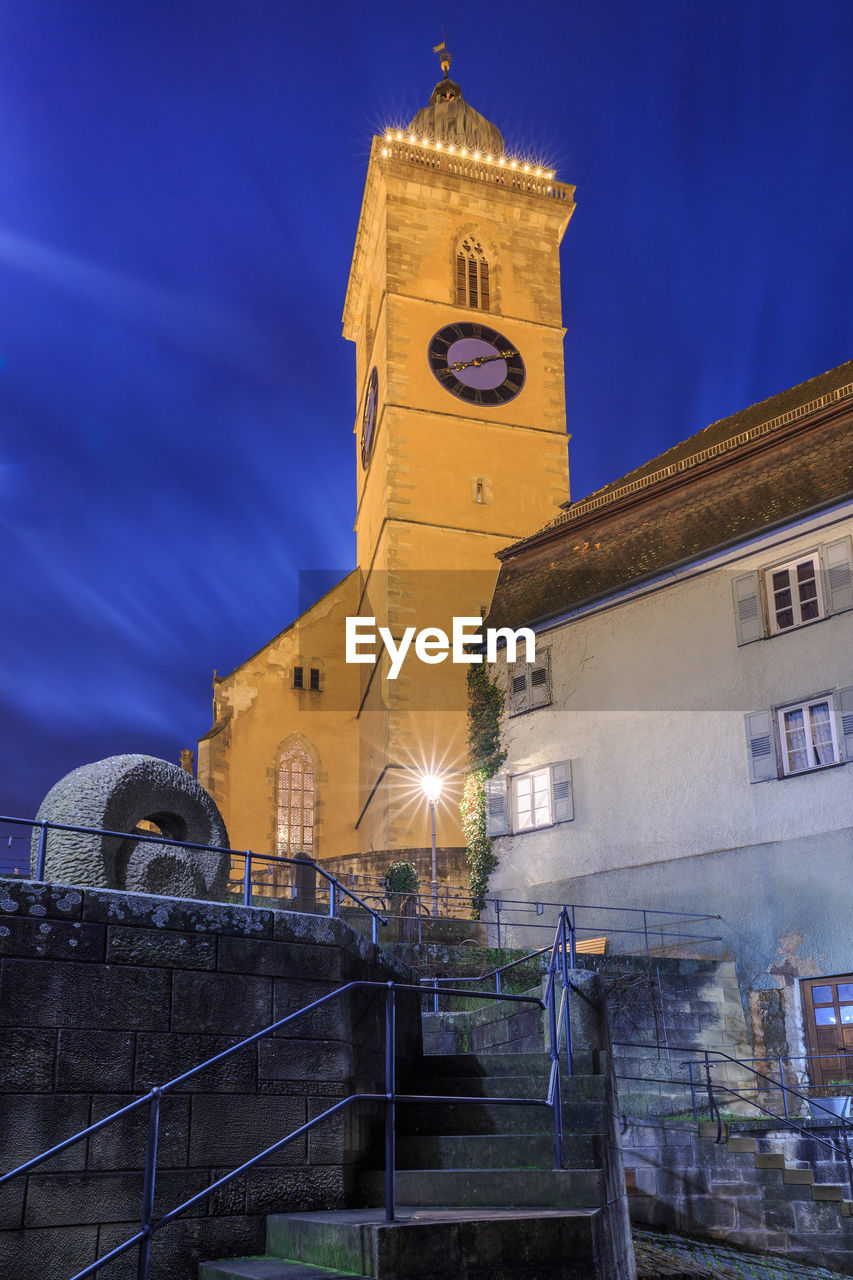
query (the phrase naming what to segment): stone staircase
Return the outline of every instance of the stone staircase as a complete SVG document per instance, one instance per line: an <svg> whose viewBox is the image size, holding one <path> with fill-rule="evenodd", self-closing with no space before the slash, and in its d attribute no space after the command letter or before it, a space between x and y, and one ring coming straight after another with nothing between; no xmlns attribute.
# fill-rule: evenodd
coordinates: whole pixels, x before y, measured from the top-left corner
<svg viewBox="0 0 853 1280"><path fill-rule="evenodd" d="M426 1277L435 1280L634 1280L635 1274L621 1164L614 1168L609 1055L590 1045L581 1058L582 1074L562 1075L565 1167L554 1169L553 1111L544 1106L475 1101L490 1098L545 1098L551 1062L544 1052L428 1054L419 1060L405 1089L417 1095L470 1097L473 1101L445 1104L399 1103L397 1113L397 1222L385 1223L383 1208L271 1215L267 1218L266 1257L202 1263L198 1280L319 1280L340 1274L390 1280ZM384 1204L384 1172L364 1172L360 1192L369 1207ZM514 1014L519 1006L503 1005Z"/></svg>
<svg viewBox="0 0 853 1280"><path fill-rule="evenodd" d="M853 1273L853 1204L848 1183L838 1181L839 1165L831 1163L833 1182L816 1178L814 1167L795 1157L799 1140L791 1131L733 1131L723 1125L724 1142L716 1143L717 1123L673 1124L634 1121L623 1132L623 1150L632 1219L636 1225L673 1230L807 1263L838 1268L844 1274Z"/></svg>

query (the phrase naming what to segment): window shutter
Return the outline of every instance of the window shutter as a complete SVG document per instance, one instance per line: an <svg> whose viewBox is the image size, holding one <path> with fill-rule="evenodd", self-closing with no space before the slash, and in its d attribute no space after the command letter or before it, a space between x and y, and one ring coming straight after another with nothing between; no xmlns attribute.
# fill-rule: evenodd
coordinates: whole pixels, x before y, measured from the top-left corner
<svg viewBox="0 0 853 1280"><path fill-rule="evenodd" d="M528 667L530 683L530 704L531 708L547 705L551 703L550 680L549 655L547 649Z"/></svg>
<svg viewBox="0 0 853 1280"><path fill-rule="evenodd" d="M508 795L507 778L498 776L485 780L486 816L486 833L489 838L507 834L509 830L507 801Z"/></svg>
<svg viewBox="0 0 853 1280"><path fill-rule="evenodd" d="M551 790L553 821L557 823L572 820L573 816L572 773L570 760L551 765L550 769L551 779Z"/></svg>
<svg viewBox="0 0 853 1280"><path fill-rule="evenodd" d="M823 547L822 551L826 605L827 613L838 613L853 608L853 551L850 537L846 536Z"/></svg>
<svg viewBox="0 0 853 1280"><path fill-rule="evenodd" d="M839 734L839 742L842 747L842 758L848 762L853 762L853 685L836 691L835 697L838 714Z"/></svg>
<svg viewBox="0 0 853 1280"><path fill-rule="evenodd" d="M515 715L527 710L530 704L529 697L528 671L527 664L523 662L516 662L510 669L509 677L510 683L509 715Z"/></svg>
<svg viewBox="0 0 853 1280"><path fill-rule="evenodd" d="M735 578L732 584L737 642L741 646L762 639L764 635L764 629L761 606L760 584L759 573L755 571Z"/></svg>
<svg viewBox="0 0 853 1280"><path fill-rule="evenodd" d="M746 714L745 720L749 757L750 781L754 783L777 778L778 774L773 724L773 715L770 710Z"/></svg>

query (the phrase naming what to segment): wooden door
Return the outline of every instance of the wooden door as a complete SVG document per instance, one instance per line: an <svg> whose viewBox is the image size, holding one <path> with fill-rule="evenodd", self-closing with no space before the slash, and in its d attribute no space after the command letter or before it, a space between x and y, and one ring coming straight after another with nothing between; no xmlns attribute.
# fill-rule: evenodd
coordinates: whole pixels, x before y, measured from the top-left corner
<svg viewBox="0 0 853 1280"><path fill-rule="evenodd" d="M853 1081L853 975L844 975L800 980L808 1052L816 1056L809 1061L809 1080L814 1085L828 1085L831 1081L846 1080Z"/></svg>

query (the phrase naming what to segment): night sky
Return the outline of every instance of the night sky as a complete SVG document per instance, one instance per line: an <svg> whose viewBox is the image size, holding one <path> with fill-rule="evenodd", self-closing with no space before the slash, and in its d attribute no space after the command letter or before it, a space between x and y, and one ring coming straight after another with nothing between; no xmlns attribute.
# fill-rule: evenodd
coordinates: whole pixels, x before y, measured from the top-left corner
<svg viewBox="0 0 853 1280"><path fill-rule="evenodd" d="M298 611L300 570L345 571L354 565L354 349L342 339L340 320L371 138L388 125L407 124L441 74L431 47L441 39L442 6L332 3L306 7L275 0L7 0L0 11L0 563L2 582L0 812L31 816L50 785L77 764L132 750L173 759L210 727L211 672L227 673L286 625ZM541 158L577 188L578 207L562 246L572 497L579 498L712 421L853 357L852 5L849 0L577 0L573 3L469 3L444 6L457 78L468 101L502 129L509 151Z"/></svg>

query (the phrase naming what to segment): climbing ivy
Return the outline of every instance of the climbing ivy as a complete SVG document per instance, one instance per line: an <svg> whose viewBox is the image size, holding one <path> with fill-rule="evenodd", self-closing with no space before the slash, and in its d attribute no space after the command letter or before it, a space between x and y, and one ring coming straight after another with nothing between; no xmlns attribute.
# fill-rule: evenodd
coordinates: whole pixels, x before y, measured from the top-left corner
<svg viewBox="0 0 853 1280"><path fill-rule="evenodd" d="M465 837L470 890L472 897L472 918L478 919L484 905L490 877L498 862L491 839L487 836L485 781L497 772L507 755L500 747L500 718L503 706L503 693L494 683L487 663L469 665L467 678L468 690L468 741L470 770L465 780L460 808L463 832Z"/></svg>

